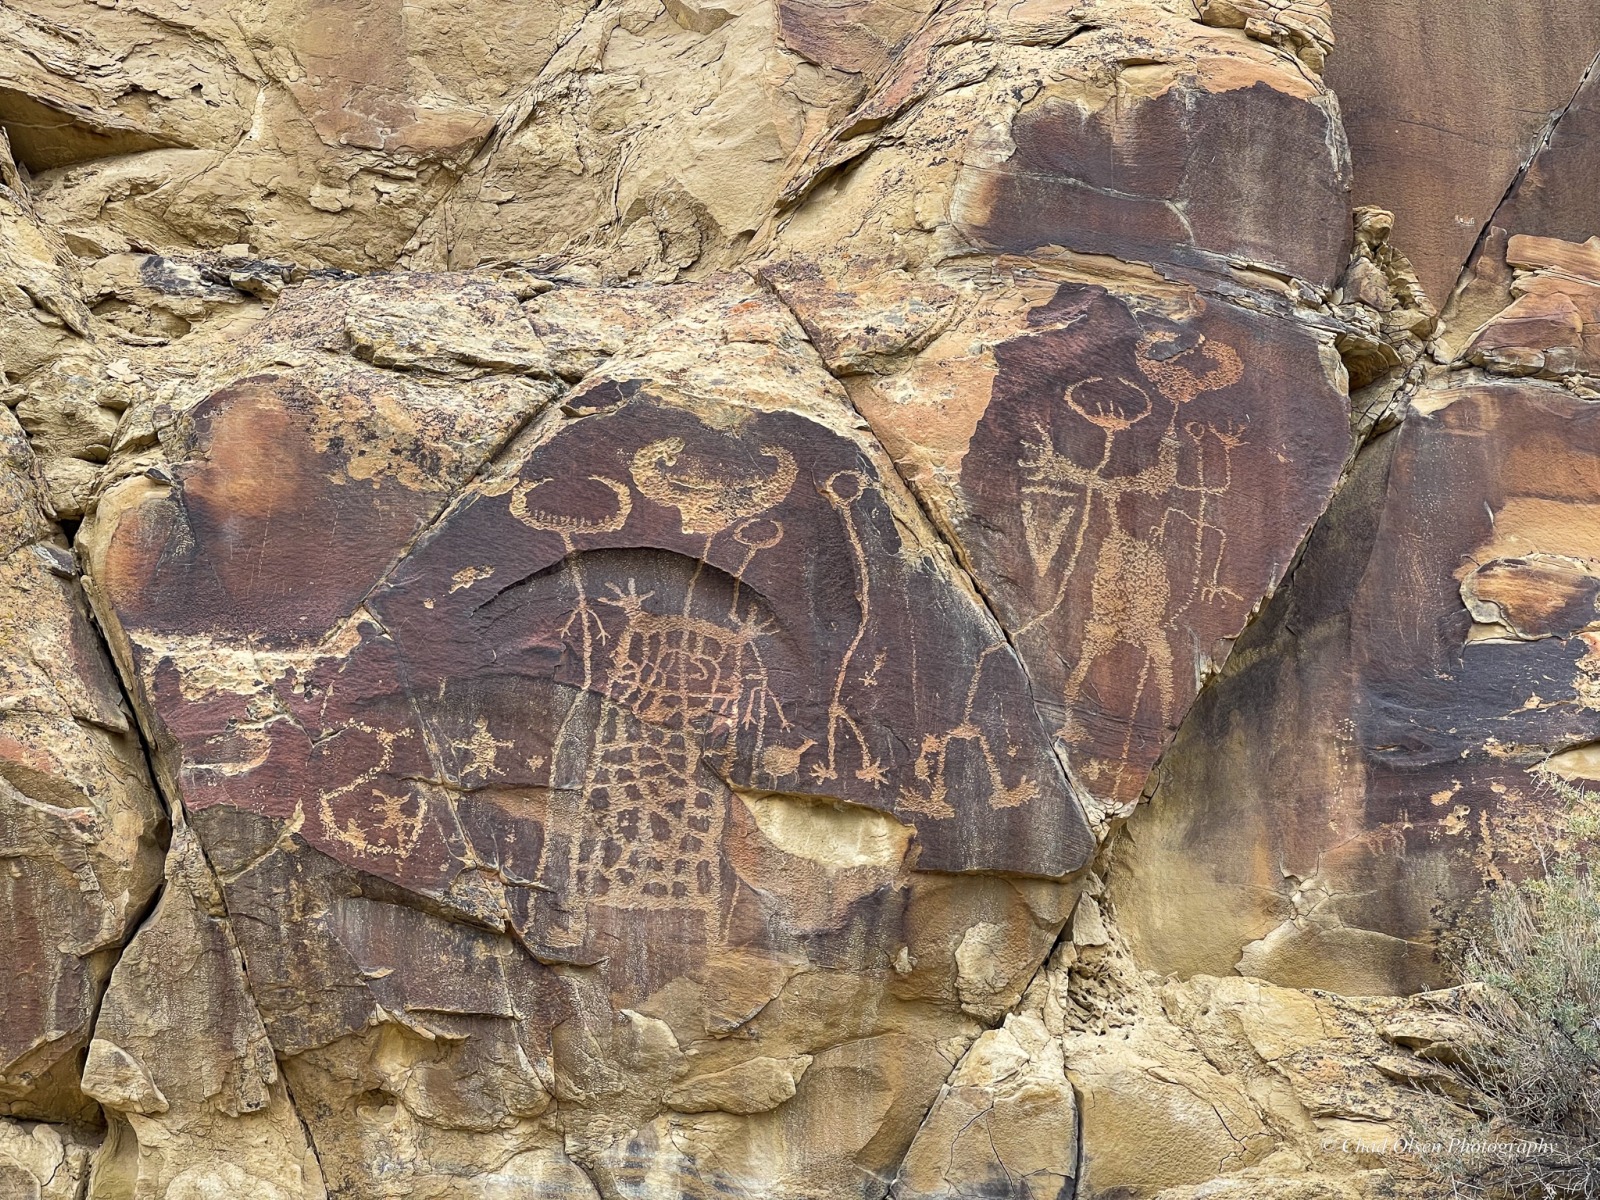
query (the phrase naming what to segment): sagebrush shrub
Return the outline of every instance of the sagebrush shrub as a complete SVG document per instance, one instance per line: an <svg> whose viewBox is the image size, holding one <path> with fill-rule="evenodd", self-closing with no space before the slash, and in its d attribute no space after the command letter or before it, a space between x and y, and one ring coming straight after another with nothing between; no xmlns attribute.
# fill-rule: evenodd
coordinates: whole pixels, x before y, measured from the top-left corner
<svg viewBox="0 0 1600 1200"><path fill-rule="evenodd" d="M1487 1162L1447 1164L1451 1181L1462 1194L1600 1199L1600 894L1587 874L1569 865L1558 865L1541 878L1503 888L1494 898L1490 931L1467 956L1462 971L1469 985L1464 1008L1479 1030L1480 1040L1465 1049L1464 1072L1480 1096L1498 1140L1527 1142L1535 1146L1523 1155Z"/></svg>

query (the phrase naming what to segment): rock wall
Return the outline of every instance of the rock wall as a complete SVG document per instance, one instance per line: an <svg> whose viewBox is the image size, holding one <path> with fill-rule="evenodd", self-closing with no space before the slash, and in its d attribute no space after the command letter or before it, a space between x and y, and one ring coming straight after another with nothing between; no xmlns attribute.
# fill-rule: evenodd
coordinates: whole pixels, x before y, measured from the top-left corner
<svg viewBox="0 0 1600 1200"><path fill-rule="evenodd" d="M786 0L599 0L587 5L0 1L0 804L0 1195L83 1200L657 1198L1139 1200L1376 1198L1425 1188L1422 1162L1371 1147L1479 1121L1451 1065L1466 1035L1448 965L1492 886L1575 842L1600 777L1600 552L1589 511L1600 491L1600 217L1593 187L1600 28L1588 3L1410 6L1347 0L982 0L841 6Z"/></svg>

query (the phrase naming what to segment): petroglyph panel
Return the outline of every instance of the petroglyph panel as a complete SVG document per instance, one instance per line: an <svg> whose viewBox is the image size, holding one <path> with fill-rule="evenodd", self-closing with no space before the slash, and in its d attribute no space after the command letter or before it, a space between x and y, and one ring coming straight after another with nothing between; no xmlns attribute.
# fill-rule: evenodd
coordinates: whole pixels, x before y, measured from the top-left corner
<svg viewBox="0 0 1600 1200"><path fill-rule="evenodd" d="M393 1082L352 1083L348 1052L376 1071L400 1043L440 1040L462 1078L485 1079L506 1122L532 1121L559 1095L570 1147L598 1157L666 1110L691 1065L738 1081L750 1056L789 1062L887 1038L907 1019L961 1040L976 1027L958 989L954 955L975 920L996 931L993 1004L1011 1004L1055 938L1092 842L1019 658L785 308L764 297L672 313L547 408L545 387L499 375L444 381L350 365L295 375L253 373L165 419L166 466L115 481L88 533L93 577L152 716L160 764L217 871L267 1030L299 1096L320 1095L342 1113ZM906 1077L817 1065L736 1102L802 1145L822 1138L839 1095L872 1102L879 1142L825 1159L840 1180L892 1168L948 1066L930 1049L927 1070ZM350 1161L323 1165L335 1176L383 1153L393 1132L373 1126ZM728 339L716 352L683 349L692 320ZM249 490L243 464L271 462Z"/></svg>
<svg viewBox="0 0 1600 1200"><path fill-rule="evenodd" d="M1084 786L1119 810L1134 804L1157 757L1195 695L1203 672L1221 660L1255 604L1279 580L1337 479L1347 448L1343 399L1320 370L1316 341L1273 321L1211 305L1187 320L1174 320L1091 287L1064 286L1050 304L1029 314L1033 330L995 346L997 370L991 401L964 460L960 483L977 517L962 534L980 560L1010 569L994 572L991 586Z"/></svg>
<svg viewBox="0 0 1600 1200"><path fill-rule="evenodd" d="M576 831L550 821L546 836L572 843L544 861L550 885L622 908L710 904L729 893L717 847L732 789L827 797L892 813L916 828L921 868L1059 875L1078 863L1087 845L1022 672L1000 631L926 547L907 542L883 490L898 486L851 440L791 412L691 411L653 396L646 385L624 402L610 386L569 398L567 408L584 414L553 429L514 475L477 486L369 601L394 640L431 745L492 747L491 758L446 756L440 768L457 782L534 789L572 798Z"/></svg>
<svg viewBox="0 0 1600 1200"><path fill-rule="evenodd" d="M1600 700L1600 618L1594 603L1600 536L1586 513L1600 481L1600 411L1553 384L1446 381L1430 385L1416 414L1364 453L1288 584L1241 641L1235 662L1201 700L1172 750L1170 774L1136 815L1114 884L1120 917L1144 963L1164 973L1209 973L1240 968L1295 986L1402 992L1433 985L1445 976L1435 950L1490 879L1540 870L1543 859L1575 844L1568 822L1594 812L1596 771L1586 763L1562 776L1559 750L1595 741ZM1199 906L1213 915L1203 934L1170 935L1177 911ZM1133 881L1164 873L1174 886L1135 897Z"/></svg>
<svg viewBox="0 0 1600 1200"><path fill-rule="evenodd" d="M1136 803L1151 768L1209 672L1220 663L1254 607L1277 584L1339 476L1349 446L1345 399L1328 375L1316 338L1284 322L1191 297L1120 297L1097 285L1062 284L1027 304L1024 296L991 297L975 319L926 351L928 368L859 392L863 410L954 534L1024 662L1045 720L1067 751L1075 782L1097 812L1123 812ZM988 343L979 370L968 347L979 337ZM945 341L960 355L951 366L939 358Z"/></svg>
<svg viewBox="0 0 1600 1200"><path fill-rule="evenodd" d="M439 794L531 789L530 820L573 845L540 861L552 884L624 907L697 904L723 894L716 845L730 789L825 797L890 813L917 829L916 864L932 870L1005 870L1057 878L1083 862L1089 842L1019 664L1000 630L915 513L915 505L839 396L802 397L820 416L677 395L674 384L601 376L565 397L562 418L544 424L511 459L437 515L450 489L543 395L493 379L467 383L478 405L454 415L441 389L420 389L377 371L350 370L303 379L263 373L221 389L171 422L170 451L184 457L171 472L122 480L97 574L143 657L143 673L172 736L182 745L191 808L223 803L292 822L327 851L408 884L439 884L463 861ZM758 348L774 331L811 352L779 305L736 304ZM265 455L273 468L247 489L242 466ZM192 642L202 627L214 629L241 662L219 663L218 637ZM535 809L572 803L574 827ZM254 669L248 692L237 691L239 665Z"/></svg>

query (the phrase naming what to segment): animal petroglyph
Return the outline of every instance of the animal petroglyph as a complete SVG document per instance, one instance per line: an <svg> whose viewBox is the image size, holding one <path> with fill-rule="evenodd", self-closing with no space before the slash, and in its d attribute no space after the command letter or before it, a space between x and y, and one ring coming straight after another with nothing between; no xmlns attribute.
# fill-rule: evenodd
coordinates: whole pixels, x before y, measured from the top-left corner
<svg viewBox="0 0 1600 1200"><path fill-rule="evenodd" d="M1217 390L1235 383L1242 377L1243 368L1239 356L1231 346L1199 338L1196 345L1173 353L1177 341L1173 333L1162 331L1142 335L1134 351L1135 360L1143 374L1158 387L1162 395L1175 403L1189 403L1205 392Z"/></svg>
<svg viewBox="0 0 1600 1200"><path fill-rule="evenodd" d="M793 455L781 447L761 446L760 455L775 462L771 474L742 474L722 462L700 462L689 456L682 438L670 437L644 446L632 458L631 475L640 492L653 502L679 510L681 528L685 534L716 534L741 518L764 512L781 502L788 494L798 471Z"/></svg>
<svg viewBox="0 0 1600 1200"><path fill-rule="evenodd" d="M923 788L903 788L900 795L902 807L939 819L957 815L949 800L949 770L952 746L965 743L977 751L985 768L989 785L989 805L991 809L1018 807L1038 799L1041 793L1036 781L1024 775L1016 786L1006 785L994 747L974 718L983 672L988 659L1002 648L995 643L981 652L975 665L964 702L962 720L943 735L925 734L912 772Z"/></svg>
<svg viewBox="0 0 1600 1200"><path fill-rule="evenodd" d="M396 795L379 784L394 787L397 782L386 778L394 762L396 742L411 736L410 731L397 731L355 722L323 742L326 747L341 739L364 735L378 746L377 762L338 787L317 794L317 815L327 835L360 854L401 860L416 848L427 818L428 802L421 794ZM347 811L341 820L341 799L353 795L365 801L358 820Z"/></svg>

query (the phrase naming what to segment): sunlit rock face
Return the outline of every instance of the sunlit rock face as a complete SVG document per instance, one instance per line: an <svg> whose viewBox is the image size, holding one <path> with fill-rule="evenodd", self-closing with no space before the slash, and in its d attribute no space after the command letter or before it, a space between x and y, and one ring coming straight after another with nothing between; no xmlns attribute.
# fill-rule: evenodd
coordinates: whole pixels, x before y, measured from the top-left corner
<svg viewBox="0 0 1600 1200"><path fill-rule="evenodd" d="M1347 0L1145 0L929 4L605 0L598 4L79 4L12 0L0 22L0 960L0 1196L101 1200L769 1197L773 1200L1173 1200L1392 1196L1394 1164L1329 1148L1463 1125L1449 964L1489 885L1578 843L1598 766L1600 549L1586 530L1599 483L1600 240L1591 178L1597 28L1587 4L1465 6L1447 18ZM1472 148L1420 154L1418 128Z"/></svg>

